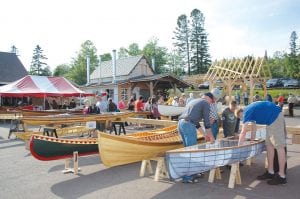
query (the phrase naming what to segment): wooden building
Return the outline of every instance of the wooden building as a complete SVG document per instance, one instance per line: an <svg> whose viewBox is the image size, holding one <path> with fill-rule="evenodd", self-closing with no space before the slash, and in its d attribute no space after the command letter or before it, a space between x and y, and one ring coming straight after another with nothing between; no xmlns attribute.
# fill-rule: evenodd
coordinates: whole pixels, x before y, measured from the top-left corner
<svg viewBox="0 0 300 199"><path fill-rule="evenodd" d="M122 98L128 100L130 96L134 95L138 98L141 94L144 98L148 98L149 96L158 95L164 93L170 89L178 89L182 92L184 92L184 89L190 87L191 85L180 79L172 75L168 74L155 74L155 72L148 62L145 57L141 55L132 57L123 58L116 60L102 62L92 73L90 76L90 84L81 89L83 89L88 92L92 92L96 94L108 93L108 97L112 98L114 102L119 102Z"/></svg>

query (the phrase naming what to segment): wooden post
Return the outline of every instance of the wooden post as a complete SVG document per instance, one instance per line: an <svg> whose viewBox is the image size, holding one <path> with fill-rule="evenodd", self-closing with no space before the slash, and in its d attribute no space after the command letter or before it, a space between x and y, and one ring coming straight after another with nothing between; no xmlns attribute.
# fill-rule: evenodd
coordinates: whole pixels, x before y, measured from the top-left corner
<svg viewBox="0 0 300 199"><path fill-rule="evenodd" d="M74 151L76 152L73 152L73 160L74 174L77 175L78 173L79 168L78 165L78 151Z"/></svg>

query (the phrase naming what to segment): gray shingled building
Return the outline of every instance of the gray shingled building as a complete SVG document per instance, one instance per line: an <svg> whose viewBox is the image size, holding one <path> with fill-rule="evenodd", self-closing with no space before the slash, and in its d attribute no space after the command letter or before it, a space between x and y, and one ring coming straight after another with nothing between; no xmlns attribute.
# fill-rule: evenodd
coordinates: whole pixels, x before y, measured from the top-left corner
<svg viewBox="0 0 300 199"><path fill-rule="evenodd" d="M28 74L24 66L19 59L15 53L1 52L0 53L0 86L3 85L13 82L27 75Z"/></svg>

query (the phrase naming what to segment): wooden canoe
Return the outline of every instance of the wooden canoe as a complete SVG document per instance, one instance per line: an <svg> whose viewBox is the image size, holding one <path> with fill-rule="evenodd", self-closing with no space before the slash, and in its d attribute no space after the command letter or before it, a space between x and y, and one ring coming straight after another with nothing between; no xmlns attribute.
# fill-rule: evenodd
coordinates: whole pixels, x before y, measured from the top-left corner
<svg viewBox="0 0 300 199"><path fill-rule="evenodd" d="M181 115L185 108L185 107L174 106L166 105L158 105L158 110L161 115L166 116L174 116Z"/></svg>
<svg viewBox="0 0 300 199"><path fill-rule="evenodd" d="M58 136L58 137L72 135L80 135L84 133L88 132L89 128L88 130L86 126L71 126L73 127L58 128L57 127L56 132ZM32 135L41 135L44 133L40 131L28 131L26 132L15 132L16 137L24 141L28 140L30 139Z"/></svg>
<svg viewBox="0 0 300 199"><path fill-rule="evenodd" d="M55 115L41 116L24 116L22 119L23 123L31 125L57 125L71 123L75 123L93 121L105 121L109 120L111 121L129 117L134 115L134 113L132 112L112 112L110 113L96 114L82 115L62 114Z"/></svg>
<svg viewBox="0 0 300 199"><path fill-rule="evenodd" d="M98 142L100 154L100 157L104 165L109 167L131 163L141 161L145 159L153 158L161 155L165 152L172 149L180 148L183 146L181 138L177 130L177 125L147 132L134 133L130 135L126 136L117 136L98 132ZM198 142L204 142L204 138L203 134L199 133L198 136Z"/></svg>
<svg viewBox="0 0 300 199"><path fill-rule="evenodd" d="M45 116L50 115L63 114L67 113L72 114L82 114L82 110L78 110L68 109L70 110L64 109L57 109L55 110L44 110L40 111L26 110L21 110L23 116Z"/></svg>
<svg viewBox="0 0 300 199"><path fill-rule="evenodd" d="M78 156L83 156L97 154L98 152L97 138L80 139L76 139L56 138L47 136L37 135L32 135L30 142L30 151L33 157L39 160L46 161L62 159L69 158L73 157L73 152L78 150Z"/></svg>

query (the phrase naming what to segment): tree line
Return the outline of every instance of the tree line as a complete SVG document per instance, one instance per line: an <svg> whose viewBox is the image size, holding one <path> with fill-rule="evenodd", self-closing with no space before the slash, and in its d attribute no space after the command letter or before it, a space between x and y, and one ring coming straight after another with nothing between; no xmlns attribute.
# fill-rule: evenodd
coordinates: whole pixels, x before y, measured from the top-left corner
<svg viewBox="0 0 300 199"><path fill-rule="evenodd" d="M133 56L144 55L151 65L155 65L155 72L159 74L162 73L170 73L178 76L196 74L205 74L211 64L211 57L209 53L209 43L208 34L205 29L205 18L203 13L197 9L191 11L189 18L185 13L177 17L177 25L174 30L173 43L174 49L170 50L166 47L159 45L159 38L153 37L142 48L136 43L132 43L127 47L120 47L118 50L118 59ZM79 85L84 85L86 82L86 60L88 56L90 60L90 73L93 72L100 62L112 60L111 53L105 53L98 56L96 47L91 40L86 40L81 46L79 51L69 64L63 64L56 66L52 74L49 67L46 62L47 58L43 53L42 49L38 44L34 50L30 69L29 73L34 75L55 76L63 76ZM273 57L268 57L268 63L273 77L291 77L300 78L300 62L299 45L297 45L297 34L294 30L290 37L290 52L275 52Z"/></svg>

